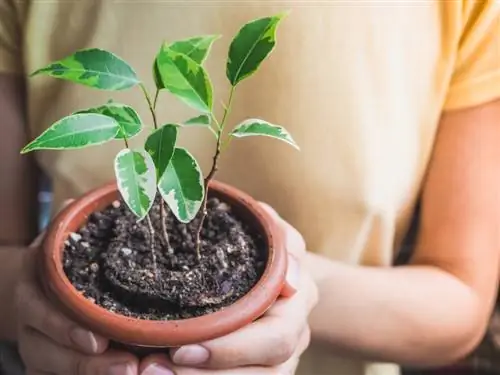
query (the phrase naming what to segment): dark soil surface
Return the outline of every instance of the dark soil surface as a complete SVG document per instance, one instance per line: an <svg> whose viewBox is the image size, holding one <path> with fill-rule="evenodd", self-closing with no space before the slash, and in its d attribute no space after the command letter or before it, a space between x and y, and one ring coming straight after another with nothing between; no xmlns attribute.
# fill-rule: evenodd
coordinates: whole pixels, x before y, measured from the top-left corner
<svg viewBox="0 0 500 375"><path fill-rule="evenodd" d="M94 213L80 231L71 234L66 242L64 257L64 269L72 284L90 300L106 309L123 315L152 320L183 319L210 313L229 305L247 293L259 279L265 266L266 255L263 239L236 216L228 205L214 198L209 198L207 205L208 214L202 232L201 261L196 258L195 234L199 221L198 217L188 225L180 223L167 211L167 224L170 248L162 235L159 200L155 204L150 214L155 234L151 236L146 220L139 222L122 201L117 201L103 211Z"/></svg>

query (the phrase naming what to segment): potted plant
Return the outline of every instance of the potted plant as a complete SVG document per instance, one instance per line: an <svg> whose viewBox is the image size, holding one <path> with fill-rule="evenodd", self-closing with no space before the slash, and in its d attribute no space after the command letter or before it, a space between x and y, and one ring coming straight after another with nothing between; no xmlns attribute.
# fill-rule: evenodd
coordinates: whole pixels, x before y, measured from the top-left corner
<svg viewBox="0 0 500 375"><path fill-rule="evenodd" d="M251 197L233 187L214 180L220 157L233 139L255 136L269 136L299 148L284 128L259 119L249 119L227 130L227 121L237 85L254 73L275 47L277 26L284 16L280 14L251 21L241 28L230 44L226 72L231 88L221 120L214 115L212 85L203 64L218 36L205 35L163 44L154 60L152 72L156 87L155 95L151 95L128 63L111 52L100 49L84 49L34 72L32 76L44 75L66 80L96 89L112 91L140 88L148 104L153 125L142 149L129 148L129 140L143 131L143 121L132 107L111 100L98 107L80 110L57 121L24 148L22 153L38 150L76 149L116 141L123 142L124 148L116 156L114 163L116 181L83 195L64 209L49 226L39 257L40 280L48 296L74 319L100 334L122 344L140 347L170 347L199 342L229 333L260 317L281 294L285 294L286 252L281 234L266 211ZM189 151L177 146L177 136L184 126L202 126L213 134L216 145L211 169L204 176L197 161ZM161 92L169 93L200 113L182 124L160 122L155 112Z"/></svg>

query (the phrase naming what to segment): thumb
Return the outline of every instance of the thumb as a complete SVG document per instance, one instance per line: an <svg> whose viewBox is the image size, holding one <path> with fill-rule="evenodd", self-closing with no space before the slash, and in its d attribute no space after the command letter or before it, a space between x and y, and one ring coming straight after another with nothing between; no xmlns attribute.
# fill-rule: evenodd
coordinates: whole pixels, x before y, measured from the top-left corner
<svg viewBox="0 0 500 375"><path fill-rule="evenodd" d="M300 280L300 265L296 258L293 255L289 254L288 257L286 280L285 284L281 292L280 296L287 298L292 297L298 291Z"/></svg>
<svg viewBox="0 0 500 375"><path fill-rule="evenodd" d="M68 199L64 201L61 205L56 213L58 214L59 213L62 211L69 205L75 201L74 199Z"/></svg>
<svg viewBox="0 0 500 375"><path fill-rule="evenodd" d="M285 284L281 292L280 296L287 298L292 297L297 291L300 280L300 265L298 260L293 254L290 250L289 245L289 237L286 232L287 230L287 226L283 220L277 212L269 205L263 202L260 202L262 207L277 223L283 237L286 243L288 256L287 263L287 271Z"/></svg>
<svg viewBox="0 0 500 375"><path fill-rule="evenodd" d="M46 230L43 230L42 232L38 234L38 235L33 241L30 245L31 248L35 248L41 246L45 235ZM69 200L65 200L59 209L56 213L59 213L70 204L75 200L73 199L67 199Z"/></svg>

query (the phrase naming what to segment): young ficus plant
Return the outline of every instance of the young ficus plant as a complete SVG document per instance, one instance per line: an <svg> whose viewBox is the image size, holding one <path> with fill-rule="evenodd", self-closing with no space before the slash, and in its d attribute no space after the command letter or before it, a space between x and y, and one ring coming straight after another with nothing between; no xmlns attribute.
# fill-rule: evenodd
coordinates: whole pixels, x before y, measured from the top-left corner
<svg viewBox="0 0 500 375"><path fill-rule="evenodd" d="M153 63L153 76L156 86L155 93L152 97L131 66L113 53L100 49L81 50L65 58L36 71L32 75L46 75L70 81L100 90L117 91L139 87L143 92L151 113L153 128L147 138L143 148L133 149L129 148L129 140L139 134L143 128L143 123L137 112L129 106L111 101L98 107L81 110L59 120L25 147L22 153L38 150L77 149L101 144L114 140L121 140L125 147L115 158L114 166L118 189L128 207L137 217L139 221L146 220L151 240L152 256L155 264L154 244L155 232L149 214L158 192L162 198L160 208L162 237L169 252L173 252L168 239L165 203L178 221L189 224L199 213L201 215L196 231L196 256L200 259L201 233L207 213L207 200L209 185L217 172L219 158L232 139L253 136L266 136L281 140L297 148L296 144L288 132L282 127L260 119L248 119L235 126L229 133L225 133L228 117L238 84L255 73L276 45L276 29L284 15L276 15L251 21L241 28L230 44L226 67L226 75L231 85L230 93L220 120L216 118L213 108L213 90L211 80L203 65L213 44L220 37L215 35L198 36L162 45ZM189 151L176 145L179 127L193 125L205 127L215 135L216 142L211 169L204 178L198 162ZM199 115L180 124L170 124L160 125L155 112L161 91L166 91L197 111Z"/></svg>

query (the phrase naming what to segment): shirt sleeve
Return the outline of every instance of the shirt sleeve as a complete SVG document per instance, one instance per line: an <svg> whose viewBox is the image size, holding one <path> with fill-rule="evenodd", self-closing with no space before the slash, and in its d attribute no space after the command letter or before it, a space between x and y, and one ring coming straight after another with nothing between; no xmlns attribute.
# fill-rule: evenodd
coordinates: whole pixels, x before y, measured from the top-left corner
<svg viewBox="0 0 500 375"><path fill-rule="evenodd" d="M445 110L459 109L482 104L500 97L500 2L496 0L463 0L463 17L461 35L451 82L445 102Z"/></svg>
<svg viewBox="0 0 500 375"><path fill-rule="evenodd" d="M20 28L18 13L16 8L15 1L9 0L0 0L0 73L21 73L23 69L22 59L21 38L21 26Z"/></svg>

